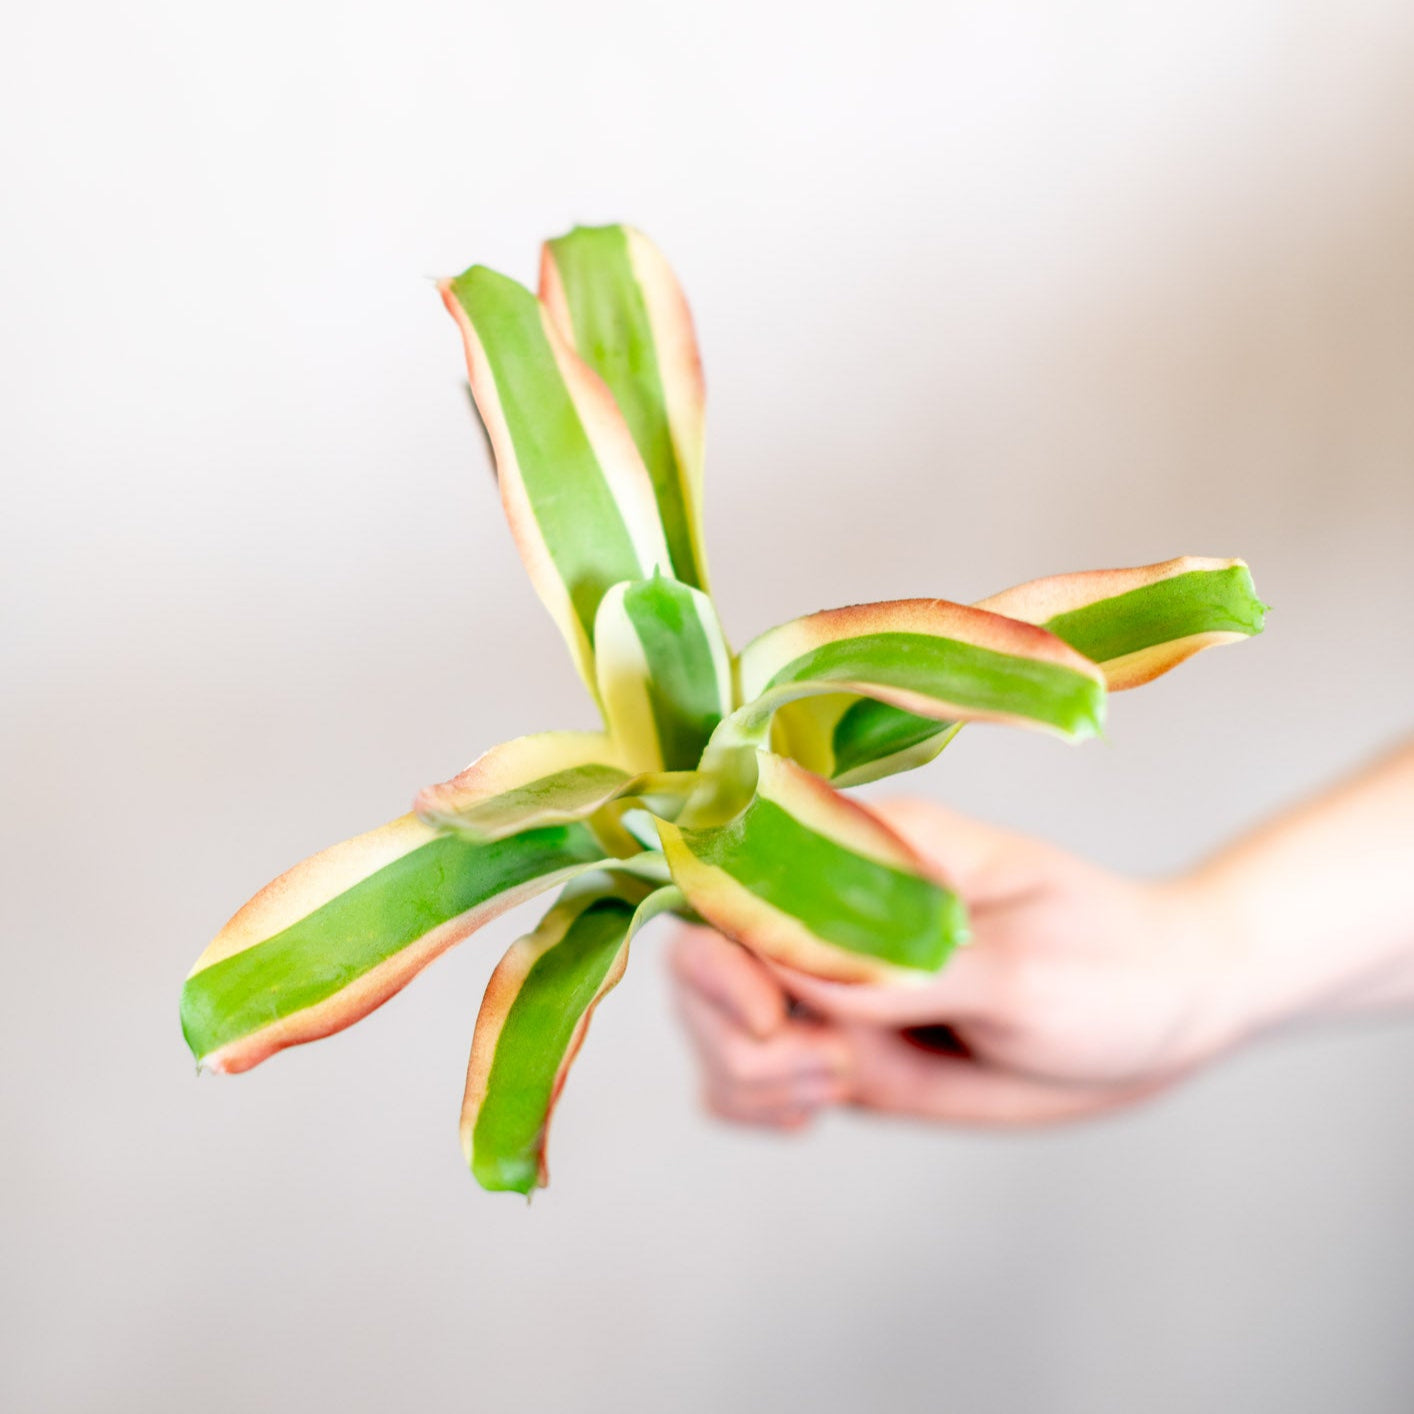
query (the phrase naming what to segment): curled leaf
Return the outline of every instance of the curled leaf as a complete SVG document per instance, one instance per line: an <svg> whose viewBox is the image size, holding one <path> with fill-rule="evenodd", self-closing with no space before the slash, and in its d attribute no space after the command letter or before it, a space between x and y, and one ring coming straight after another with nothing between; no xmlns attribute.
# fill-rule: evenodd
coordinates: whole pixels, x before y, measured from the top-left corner
<svg viewBox="0 0 1414 1414"><path fill-rule="evenodd" d="M871 812L785 758L759 752L756 794L742 812L725 825L688 829L660 821L659 832L673 878L690 905L713 926L767 958L831 979L868 982L917 979L933 974L966 935L966 914L962 902L900 837Z"/></svg>
<svg viewBox="0 0 1414 1414"><path fill-rule="evenodd" d="M601 601L595 632L599 694L617 749L641 771L695 769L716 726L732 710L732 666L713 604L704 593L661 575L655 578L614 586Z"/></svg>
<svg viewBox="0 0 1414 1414"><path fill-rule="evenodd" d="M552 732L517 738L486 751L453 779L424 789L416 799L414 809L419 818L432 826L485 840L497 839L529 829L581 820L624 793L634 776L618 763L616 750L608 735L588 732Z"/></svg>

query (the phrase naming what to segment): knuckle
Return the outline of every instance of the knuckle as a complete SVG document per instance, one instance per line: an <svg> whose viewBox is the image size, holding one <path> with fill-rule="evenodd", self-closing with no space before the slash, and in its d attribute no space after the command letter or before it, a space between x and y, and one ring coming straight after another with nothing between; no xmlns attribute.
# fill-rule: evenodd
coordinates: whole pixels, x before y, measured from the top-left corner
<svg viewBox="0 0 1414 1414"><path fill-rule="evenodd" d="M709 1086L704 1095L704 1106L710 1115L717 1119L736 1124L760 1124L765 1117L759 1107L752 1104L732 1088Z"/></svg>
<svg viewBox="0 0 1414 1414"><path fill-rule="evenodd" d="M758 1082L769 1075L771 1068L763 1047L742 1037L733 1037L724 1043L721 1050L721 1058L724 1070L737 1084L748 1084Z"/></svg>

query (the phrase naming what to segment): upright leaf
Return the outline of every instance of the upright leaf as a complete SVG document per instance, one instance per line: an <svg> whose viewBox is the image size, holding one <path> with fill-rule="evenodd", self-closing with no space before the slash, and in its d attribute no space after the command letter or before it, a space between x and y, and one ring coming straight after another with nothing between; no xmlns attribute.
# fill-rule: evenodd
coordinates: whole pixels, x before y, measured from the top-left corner
<svg viewBox="0 0 1414 1414"><path fill-rule="evenodd" d="M866 696L935 720L993 720L1040 728L1073 739L1097 733L1103 721L1105 691L1102 677L1093 664L1046 631L996 614L939 600L917 599L856 606L817 613L773 629L749 644L740 657L740 680L745 712L762 712L801 696L847 693Z"/></svg>
<svg viewBox="0 0 1414 1414"><path fill-rule="evenodd" d="M580 227L544 244L539 295L564 336L607 384L623 414L652 479L676 578L699 589L707 588L701 521L704 441L704 381L690 312L681 288L663 256L645 236L628 226Z"/></svg>
<svg viewBox="0 0 1414 1414"><path fill-rule="evenodd" d="M618 751L640 771L695 769L716 726L732 709L732 665L714 607L706 594L664 576L616 586L601 601L595 631L599 695Z"/></svg>
<svg viewBox="0 0 1414 1414"><path fill-rule="evenodd" d="M471 388L494 451L502 499L510 526L535 588L560 627L587 684L594 686L592 638L595 613L606 590L621 580L642 578L668 566L669 557L651 481L621 413L603 382L572 350L536 298L518 283L484 267L476 266L438 287L464 338Z"/></svg>
<svg viewBox="0 0 1414 1414"><path fill-rule="evenodd" d="M387 1001L435 957L500 912L603 860L602 848L583 825L542 828L486 844L440 834L410 814L311 857L270 884L229 921L198 960L183 989L180 1009L184 1034L200 1065L227 1073L245 1071L278 1050L339 1031Z"/></svg>

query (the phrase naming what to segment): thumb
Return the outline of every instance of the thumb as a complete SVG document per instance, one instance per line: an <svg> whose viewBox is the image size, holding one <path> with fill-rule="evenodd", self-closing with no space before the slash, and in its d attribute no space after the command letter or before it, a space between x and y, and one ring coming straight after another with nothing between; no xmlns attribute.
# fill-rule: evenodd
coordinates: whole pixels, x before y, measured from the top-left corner
<svg viewBox="0 0 1414 1414"><path fill-rule="evenodd" d="M763 959L763 963L795 998L827 1019L859 1022L896 1028L982 1017L992 1012L1000 989L996 953L977 942L959 948L936 977L884 985L832 982ZM1008 887L1002 875L1014 876L1028 869L1036 847L1033 842L922 799L901 798L874 804L870 808L955 890L972 909Z"/></svg>
<svg viewBox="0 0 1414 1414"><path fill-rule="evenodd" d="M936 977L918 983L870 984L827 981L797 970L763 960L788 994L824 1019L898 1028L984 1018L992 1013L1001 987L994 953L970 944L959 949Z"/></svg>
<svg viewBox="0 0 1414 1414"><path fill-rule="evenodd" d="M1049 1082L992 1068L975 1060L926 1052L900 1036L874 1028L845 1028L852 1057L850 1080L853 1103L876 1110L917 1116L955 1124L1000 1127L1045 1124L1099 1116L1147 1098L1164 1088L1165 1082L1148 1081L1114 1086L1092 1086Z"/></svg>

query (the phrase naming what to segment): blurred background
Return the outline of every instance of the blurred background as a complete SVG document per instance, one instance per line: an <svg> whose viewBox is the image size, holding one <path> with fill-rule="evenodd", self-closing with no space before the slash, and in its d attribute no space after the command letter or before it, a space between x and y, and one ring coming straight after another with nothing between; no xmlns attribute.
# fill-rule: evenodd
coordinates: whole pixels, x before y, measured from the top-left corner
<svg viewBox="0 0 1414 1414"><path fill-rule="evenodd" d="M556 1122L552 1187L531 1205L478 1191L461 1166L455 1125L482 984L524 912L465 943L360 1027L232 1080L195 1078L175 1019L179 982L210 935L259 886L304 855L393 816L492 742L533 729L591 725L590 707L515 558L466 402L459 341L427 280L478 260L532 281L540 239L576 223L631 219L666 248L693 300L710 383L708 544L725 623L737 644L783 617L860 599L933 594L967 600L1039 574L1196 554L1246 556L1272 609L1267 636L1114 701L1108 740L1079 749L981 727L907 787L1145 875L1173 870L1409 730L1414 681L1414 10L1400 0L830 6L618 3L59 3L11 12L0 57L0 582L3 586L4 988L0 993L0 1405L18 1411L297 1410L754 1411L1405 1411L1414 1406L1414 1025L1385 1024L1293 1036L1254 1049L1152 1108L1097 1127L1000 1137L833 1116L803 1139L764 1137L708 1121L667 994L657 931L599 1017Z"/></svg>

